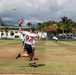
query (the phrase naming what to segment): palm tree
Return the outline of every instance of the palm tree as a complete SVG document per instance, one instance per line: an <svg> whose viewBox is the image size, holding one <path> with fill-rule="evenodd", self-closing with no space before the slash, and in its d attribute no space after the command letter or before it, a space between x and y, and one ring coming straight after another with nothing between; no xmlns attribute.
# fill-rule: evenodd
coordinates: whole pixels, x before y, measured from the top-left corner
<svg viewBox="0 0 76 75"><path fill-rule="evenodd" d="M65 27L67 30L66 25L67 27L67 22L68 18L64 16L65 17L61 17L62 21L61 20L62 26L61 25L63 33L64 34Z"/></svg>

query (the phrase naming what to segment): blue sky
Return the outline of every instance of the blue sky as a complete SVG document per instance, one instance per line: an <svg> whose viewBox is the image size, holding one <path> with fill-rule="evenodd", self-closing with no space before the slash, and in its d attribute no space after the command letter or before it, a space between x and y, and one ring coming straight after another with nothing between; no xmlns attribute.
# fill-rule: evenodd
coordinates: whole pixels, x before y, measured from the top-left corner
<svg viewBox="0 0 76 75"><path fill-rule="evenodd" d="M66 16L70 18L74 21L76 21L76 0L0 0L0 16L3 20L5 23L10 24L17 25L18 20L20 19L24 19L24 25L28 22L36 23L39 22L47 21L51 20L60 21L61 19L61 17ZM16 7L16 10L13 10L13 7Z"/></svg>

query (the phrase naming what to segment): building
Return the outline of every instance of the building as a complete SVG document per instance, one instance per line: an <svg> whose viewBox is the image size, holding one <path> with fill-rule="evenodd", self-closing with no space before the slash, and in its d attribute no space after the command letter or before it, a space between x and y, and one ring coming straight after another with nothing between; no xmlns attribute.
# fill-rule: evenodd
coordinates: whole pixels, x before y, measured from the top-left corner
<svg viewBox="0 0 76 75"><path fill-rule="evenodd" d="M0 38L22 38L22 34L18 31L18 27L14 27L16 28L11 27L10 26L8 31L7 29L7 33L4 29L3 31L2 28L5 28L3 26L1 27L0 25L0 30L1 30L0 33ZM38 35L39 33L40 38L47 38L47 33L43 32L39 32ZM13 28L15 30L12 30L12 28ZM24 28L23 27L23 29L24 29Z"/></svg>
<svg viewBox="0 0 76 75"><path fill-rule="evenodd" d="M22 36L23 35L19 33L18 28L19 27L11 27L9 26L7 30L5 30L5 26L0 26L0 38L21 38Z"/></svg>
<svg viewBox="0 0 76 75"><path fill-rule="evenodd" d="M10 30L6 33L5 31L0 31L0 38L21 38L22 35L20 34L18 30Z"/></svg>

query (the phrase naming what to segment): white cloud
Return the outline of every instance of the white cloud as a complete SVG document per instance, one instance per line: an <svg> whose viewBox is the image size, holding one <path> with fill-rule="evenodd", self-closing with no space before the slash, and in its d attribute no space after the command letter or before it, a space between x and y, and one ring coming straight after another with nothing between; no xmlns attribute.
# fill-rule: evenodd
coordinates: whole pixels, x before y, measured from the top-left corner
<svg viewBox="0 0 76 75"><path fill-rule="evenodd" d="M26 3L26 6L33 7L33 5L29 3Z"/></svg>
<svg viewBox="0 0 76 75"><path fill-rule="evenodd" d="M68 2L68 0L57 0L58 4L61 5L62 5Z"/></svg>
<svg viewBox="0 0 76 75"><path fill-rule="evenodd" d="M11 18L5 17L3 18L2 19L2 20L7 21L13 21L15 19Z"/></svg>
<svg viewBox="0 0 76 75"><path fill-rule="evenodd" d="M23 20L24 18L26 23L30 21L31 22L41 22L51 20L61 20L59 19L63 16L68 16L74 20L76 20L75 15L76 17L76 12L75 7L76 9L76 3L75 5L76 1L76 0L71 0L73 1L69 0L10 0L12 1L8 0L1 0L0 5L0 17L4 18L4 22L6 20L7 23L7 19L10 23L16 24L18 20L23 18ZM16 7L16 10L13 10L13 7ZM12 20L13 18L13 22Z"/></svg>

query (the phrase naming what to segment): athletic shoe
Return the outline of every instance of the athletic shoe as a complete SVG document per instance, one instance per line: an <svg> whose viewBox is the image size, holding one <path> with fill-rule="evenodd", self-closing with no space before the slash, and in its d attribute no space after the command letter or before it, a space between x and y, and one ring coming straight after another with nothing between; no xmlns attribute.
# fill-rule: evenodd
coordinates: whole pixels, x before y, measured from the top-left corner
<svg viewBox="0 0 76 75"><path fill-rule="evenodd" d="M34 58L34 60L38 60L38 58Z"/></svg>
<svg viewBox="0 0 76 75"><path fill-rule="evenodd" d="M34 60L38 60L38 58L34 58ZM32 58L30 58L29 61L32 61Z"/></svg>
<svg viewBox="0 0 76 75"><path fill-rule="evenodd" d="M29 63L30 66L34 67L38 67L38 66L35 62L33 63Z"/></svg>
<svg viewBox="0 0 76 75"><path fill-rule="evenodd" d="M22 56L20 55L22 54L18 54L16 58L16 59Z"/></svg>

